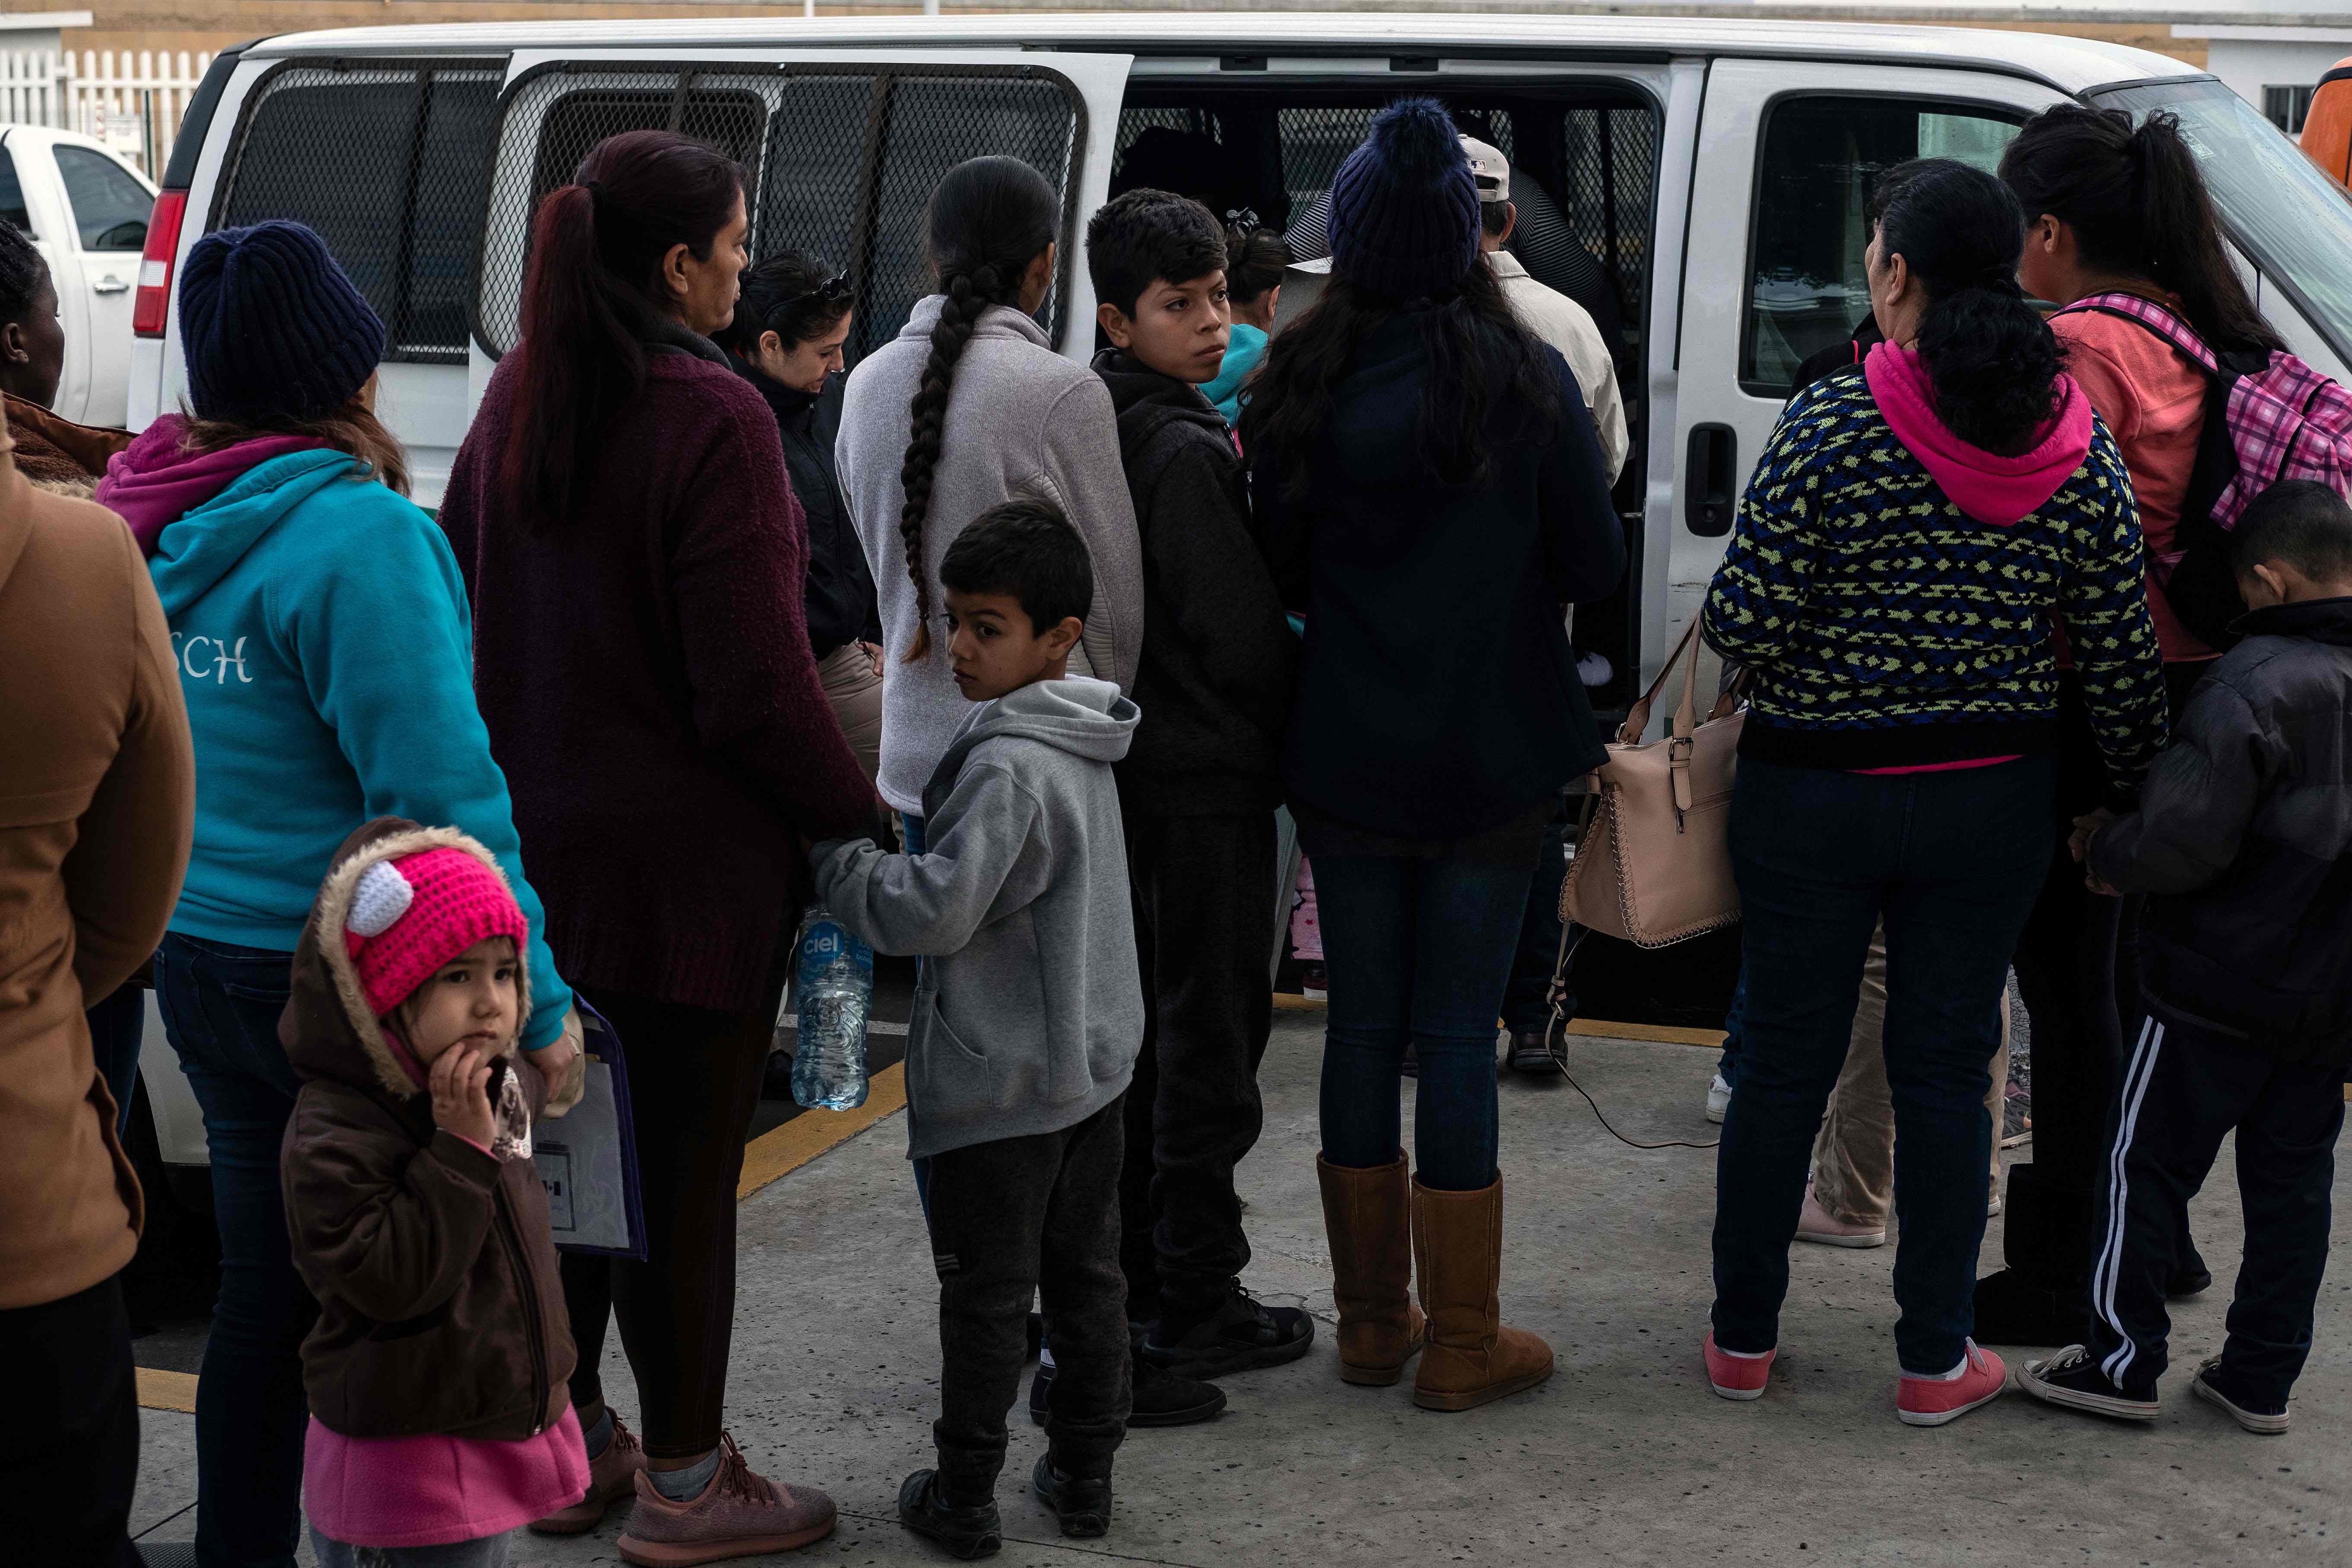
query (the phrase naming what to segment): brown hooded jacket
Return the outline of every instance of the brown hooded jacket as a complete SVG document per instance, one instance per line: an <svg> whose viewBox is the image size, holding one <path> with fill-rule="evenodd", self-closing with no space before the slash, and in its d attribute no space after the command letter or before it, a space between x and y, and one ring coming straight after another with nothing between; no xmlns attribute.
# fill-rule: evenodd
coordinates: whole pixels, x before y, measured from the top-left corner
<svg viewBox="0 0 2352 1568"><path fill-rule="evenodd" d="M294 956L291 993L279 1038L304 1083L282 1144L281 1169L295 1266L320 1304L320 1319L301 1347L310 1410L328 1429L353 1438L434 1434L499 1440L528 1439L562 1417L574 1359L544 1192L530 1160L500 1161L433 1122L428 1093L409 1076L367 1004L342 933L359 879L374 864L434 847L460 847L497 870L496 858L464 833L383 817L362 827L339 850ZM544 1106L545 1083L510 1043L507 1056L536 1113ZM530 1016L527 973L520 977L518 1018Z"/></svg>

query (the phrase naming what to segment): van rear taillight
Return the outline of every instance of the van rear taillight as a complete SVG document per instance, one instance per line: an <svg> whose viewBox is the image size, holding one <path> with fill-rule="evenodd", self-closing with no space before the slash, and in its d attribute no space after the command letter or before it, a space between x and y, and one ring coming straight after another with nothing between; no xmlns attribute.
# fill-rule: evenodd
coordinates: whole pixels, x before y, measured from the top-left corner
<svg viewBox="0 0 2352 1568"><path fill-rule="evenodd" d="M151 217L138 278L133 313L133 334L143 337L163 337L168 319L173 263L177 253L187 199L185 190L165 190L158 193Z"/></svg>

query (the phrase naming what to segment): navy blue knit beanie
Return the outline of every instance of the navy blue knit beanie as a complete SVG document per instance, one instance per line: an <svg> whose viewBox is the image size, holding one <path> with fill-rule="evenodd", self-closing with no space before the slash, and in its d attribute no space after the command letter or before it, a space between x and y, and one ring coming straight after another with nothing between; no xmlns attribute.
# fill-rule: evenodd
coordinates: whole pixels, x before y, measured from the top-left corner
<svg viewBox="0 0 2352 1568"><path fill-rule="evenodd" d="M1328 237L1334 269L1366 289L1399 300L1450 293L1479 261L1480 213L1475 182L1449 113L1439 101L1426 98L1400 100L1379 113L1366 140L1343 163L1330 188Z"/></svg>
<svg viewBox="0 0 2352 1568"><path fill-rule="evenodd" d="M381 321L311 228L293 222L272 221L207 234L194 246L181 274L180 320L191 404L199 419L238 421L258 416L316 417L345 405L361 390L382 359L386 331Z"/></svg>

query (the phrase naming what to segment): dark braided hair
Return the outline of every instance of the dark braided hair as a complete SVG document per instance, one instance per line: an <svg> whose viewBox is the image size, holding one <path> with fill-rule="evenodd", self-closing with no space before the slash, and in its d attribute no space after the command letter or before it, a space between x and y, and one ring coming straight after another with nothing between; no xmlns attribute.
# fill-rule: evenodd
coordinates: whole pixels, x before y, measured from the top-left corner
<svg viewBox="0 0 2352 1568"><path fill-rule="evenodd" d="M47 266L28 236L13 224L0 219L0 323L22 322L28 315Z"/></svg>
<svg viewBox="0 0 2352 1568"><path fill-rule="evenodd" d="M900 523L908 571L915 590L918 622L915 638L903 658L911 664L927 657L930 647L931 589L925 565L923 539L955 369L983 312L992 305L1015 305L1028 265L1055 238L1059 224L1058 200L1045 178L1027 163L1003 155L969 160L947 173L930 198L926 217L928 254L944 302L931 335L931 351L910 405L910 434L900 475L904 495Z"/></svg>

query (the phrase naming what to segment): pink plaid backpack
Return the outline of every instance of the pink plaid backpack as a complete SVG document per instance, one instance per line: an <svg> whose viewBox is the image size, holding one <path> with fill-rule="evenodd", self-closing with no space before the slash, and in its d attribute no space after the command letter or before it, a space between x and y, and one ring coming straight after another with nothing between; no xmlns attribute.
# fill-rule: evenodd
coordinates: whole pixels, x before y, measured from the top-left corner
<svg viewBox="0 0 2352 1568"><path fill-rule="evenodd" d="M2209 377L2202 435L2172 552L2158 558L2158 581L2184 626L2210 646L2225 649L2238 640L2229 626L2246 611L2230 559L2229 531L2254 498L2282 479L2313 479L2352 495L2352 394L2289 352L2255 349L2216 353L2175 311L2140 296L2118 292L2090 296L2067 308L2067 311L2095 311L2133 321L2202 368Z"/></svg>

